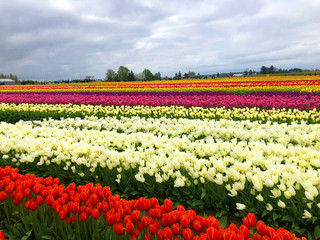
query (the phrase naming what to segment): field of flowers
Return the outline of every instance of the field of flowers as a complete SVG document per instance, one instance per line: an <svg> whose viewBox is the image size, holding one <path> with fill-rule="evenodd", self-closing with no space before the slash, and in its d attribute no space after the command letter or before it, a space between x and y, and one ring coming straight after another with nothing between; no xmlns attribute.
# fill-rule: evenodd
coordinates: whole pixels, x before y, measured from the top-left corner
<svg viewBox="0 0 320 240"><path fill-rule="evenodd" d="M8 239L217 239L222 240L244 239L283 240L307 238L320 239L320 96L318 92L320 79L315 76L300 76L296 77L239 78L123 83L41 85L29 86L0 86L0 229ZM242 224L225 224L231 215L243 218ZM215 217L207 215L209 209L216 212Z"/></svg>

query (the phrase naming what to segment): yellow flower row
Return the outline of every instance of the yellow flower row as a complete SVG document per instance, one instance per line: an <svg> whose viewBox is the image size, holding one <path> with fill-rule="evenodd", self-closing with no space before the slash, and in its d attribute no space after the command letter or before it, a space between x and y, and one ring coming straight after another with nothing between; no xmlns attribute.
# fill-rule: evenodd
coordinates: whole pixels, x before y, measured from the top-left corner
<svg viewBox="0 0 320 240"><path fill-rule="evenodd" d="M252 86L246 87L248 86L242 87L176 87L154 88L134 88L130 87L126 88L119 87L111 88L105 88L101 87L86 89L48 89L44 90L40 89L15 89L14 92L75 92L133 92L131 91L140 92L164 92L162 91L171 92L190 92L197 91L201 92L205 91L220 92L245 93L258 92L316 92L320 92L320 87L317 85L297 85L293 86L258 86L250 87ZM7 90L1 89L0 85L0 92L11 92L14 90Z"/></svg>
<svg viewBox="0 0 320 240"><path fill-rule="evenodd" d="M132 91L140 91L138 92L149 91L155 92L162 91L215 91L238 92L269 91L304 91L305 88L316 90L319 85L319 76L295 76L285 77L274 76L272 77L256 77L240 78L206 79L165 80L159 81L137 82L99 82L80 84L63 84L41 85L26 85L0 86L0 92L80 92L105 91L107 92ZM316 82L311 80L318 80Z"/></svg>
<svg viewBox="0 0 320 240"><path fill-rule="evenodd" d="M273 109L245 108L229 108L227 109L223 107L213 108L189 107L177 106L117 106L85 105L63 104L59 105L49 104L25 104L3 103L0 106L0 119L4 120L13 116L20 117L18 116L31 117L28 119L35 119L53 117L81 117L94 115L97 116L140 116L161 118L159 117L202 119L217 119L240 120L246 120L264 122L270 121L275 122L286 122L288 123L295 122L299 123L303 121L310 123L320 123L320 112L315 109L313 110L307 111L295 109Z"/></svg>

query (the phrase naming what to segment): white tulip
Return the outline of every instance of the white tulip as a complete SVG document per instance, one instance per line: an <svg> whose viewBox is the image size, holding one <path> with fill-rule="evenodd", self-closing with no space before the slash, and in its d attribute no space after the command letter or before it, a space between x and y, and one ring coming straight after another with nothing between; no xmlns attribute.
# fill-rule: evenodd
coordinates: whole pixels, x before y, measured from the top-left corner
<svg viewBox="0 0 320 240"><path fill-rule="evenodd" d="M277 204L278 206L282 208L286 208L286 204L282 201L280 199Z"/></svg>
<svg viewBox="0 0 320 240"><path fill-rule="evenodd" d="M246 205L240 203L236 203L236 208L241 211L242 209L243 211L246 207Z"/></svg>
<svg viewBox="0 0 320 240"><path fill-rule="evenodd" d="M302 217L303 219L307 219L312 218L312 217L311 213L306 210L305 209Z"/></svg>

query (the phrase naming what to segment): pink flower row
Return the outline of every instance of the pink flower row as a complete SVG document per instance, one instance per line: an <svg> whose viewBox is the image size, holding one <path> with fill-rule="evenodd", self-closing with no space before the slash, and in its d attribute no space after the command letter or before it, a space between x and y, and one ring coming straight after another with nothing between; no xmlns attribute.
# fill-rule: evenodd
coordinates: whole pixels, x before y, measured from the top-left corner
<svg viewBox="0 0 320 240"><path fill-rule="evenodd" d="M230 108L235 107L239 108L246 107L275 108L296 108L302 110L308 110L320 107L320 94L308 93L274 92L257 92L249 94L237 94L221 92L61 92L29 93L0 93L0 103L35 103L58 104L65 104L70 103L75 104L129 105L169 106L167 105L210 107L223 107Z"/></svg>

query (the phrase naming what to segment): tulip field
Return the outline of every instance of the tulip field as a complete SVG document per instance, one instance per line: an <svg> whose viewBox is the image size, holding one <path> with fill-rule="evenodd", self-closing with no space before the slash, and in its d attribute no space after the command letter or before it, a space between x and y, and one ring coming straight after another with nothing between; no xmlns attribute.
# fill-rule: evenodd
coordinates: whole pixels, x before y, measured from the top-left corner
<svg viewBox="0 0 320 240"><path fill-rule="evenodd" d="M0 86L0 239L140 239L277 240L320 239L320 76L272 76L266 77L228 78L141 82L66 84ZM231 222L236 216L242 221Z"/></svg>

